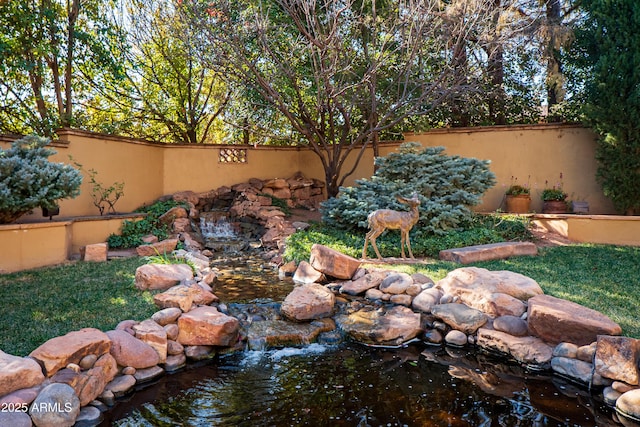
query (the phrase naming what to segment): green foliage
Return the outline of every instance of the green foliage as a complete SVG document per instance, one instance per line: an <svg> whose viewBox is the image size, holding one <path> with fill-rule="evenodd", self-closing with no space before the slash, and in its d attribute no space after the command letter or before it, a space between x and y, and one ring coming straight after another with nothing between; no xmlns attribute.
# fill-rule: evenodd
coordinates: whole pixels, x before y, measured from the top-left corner
<svg viewBox="0 0 640 427"><path fill-rule="evenodd" d="M495 175L488 169L489 162L475 159L443 155L444 148L438 147L422 148L418 143L406 143L401 146L398 152L376 159L377 170L372 178L357 180L358 186L342 188L338 197L329 199L322 204L323 221L330 226L346 229L362 229L367 227L367 217L370 212L383 208L406 210L406 207L395 200L397 195L408 197L414 192L418 194L421 202L419 223L414 228L423 234L444 233L445 231L458 229L472 217L470 207L479 203L483 193L495 183Z"/></svg>
<svg viewBox="0 0 640 427"><path fill-rule="evenodd" d="M35 208L41 206L50 208L56 205L58 200L77 197L79 190L82 180L82 175L71 166L60 163L49 162L48 157L56 152L46 147L49 143L48 139L35 136L28 136L14 142L8 150L0 150L0 223L9 223Z"/></svg>
<svg viewBox="0 0 640 427"><path fill-rule="evenodd" d="M264 193L261 193L258 195L268 197L270 198L272 202L272 206L278 207L285 215L286 216L290 216L292 212L286 201L286 200L277 197L273 195Z"/></svg>
<svg viewBox="0 0 640 427"><path fill-rule="evenodd" d="M505 194L508 195L514 195L512 196L521 195L526 195L530 194L530 189L519 185L512 185L506 190Z"/></svg>
<svg viewBox="0 0 640 427"><path fill-rule="evenodd" d="M77 162L73 162L77 167L88 174L92 188L92 197L93 203L99 210L101 217L104 213L105 209L109 212L115 214L115 205L120 198L124 195L124 182L114 182L111 186L107 187L96 179L97 173L95 169L84 170L82 165Z"/></svg>
<svg viewBox="0 0 640 427"><path fill-rule="evenodd" d="M582 55L581 59L589 71L586 84L587 100L586 114L589 122L600 135L598 149L596 155L599 165L597 176L604 192L621 212L632 213L640 208L640 96L638 85L640 78L640 57L638 53L640 46L640 3L634 2L599 0L585 0L580 4L586 12L586 19L577 34L577 48Z"/></svg>
<svg viewBox="0 0 640 427"><path fill-rule="evenodd" d="M159 240L163 240L167 238L169 233L168 226L159 221L160 216L172 208L178 206L185 206L182 204L169 199L165 201L158 201L148 206L138 208L136 212L148 214L145 218L134 221L127 220L123 222L120 235L113 234L109 236L107 241L110 248L132 248L143 244L142 238L150 234L155 235Z"/></svg>
<svg viewBox="0 0 640 427"><path fill-rule="evenodd" d="M164 265L177 264L184 264L189 265L195 276L197 270L196 265L190 260L183 257L177 257L172 254L165 254L167 253L160 254L156 249L156 255L144 257L148 264L160 264Z"/></svg>

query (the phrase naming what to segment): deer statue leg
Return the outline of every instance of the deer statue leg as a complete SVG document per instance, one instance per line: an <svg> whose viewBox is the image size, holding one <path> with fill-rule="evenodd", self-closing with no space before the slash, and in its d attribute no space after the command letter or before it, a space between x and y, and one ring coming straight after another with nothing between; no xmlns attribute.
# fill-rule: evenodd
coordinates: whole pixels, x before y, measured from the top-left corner
<svg viewBox="0 0 640 427"><path fill-rule="evenodd" d="M378 258L380 260L382 259L381 255L377 247L376 242L376 238L379 234L374 237L371 238L371 243Z"/></svg>
<svg viewBox="0 0 640 427"><path fill-rule="evenodd" d="M405 235L405 240L409 254L411 259L415 259L412 253L411 245L410 242L409 231L407 231ZM404 253L403 256L404 258Z"/></svg>
<svg viewBox="0 0 640 427"><path fill-rule="evenodd" d="M400 230L401 238L401 245L400 243L401 249L401 256L403 259L406 258L404 248L406 239L405 234L403 230Z"/></svg>
<svg viewBox="0 0 640 427"><path fill-rule="evenodd" d="M375 240L382 232L381 230L379 233L376 229L372 229L366 234L365 238L365 242L363 250L362 258L364 259L366 258L366 254L367 242L370 241L379 260L380 259L382 258L376 244L376 240Z"/></svg>

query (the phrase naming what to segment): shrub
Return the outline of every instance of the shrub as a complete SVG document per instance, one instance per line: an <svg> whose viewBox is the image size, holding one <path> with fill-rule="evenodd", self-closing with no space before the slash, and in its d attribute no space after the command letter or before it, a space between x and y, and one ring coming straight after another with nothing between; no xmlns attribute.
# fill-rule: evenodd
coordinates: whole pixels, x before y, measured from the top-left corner
<svg viewBox="0 0 640 427"><path fill-rule="evenodd" d="M108 244L110 248L132 248L143 244L142 237L152 234L160 240L166 239L169 234L168 226L160 222L159 219L163 214L174 207L184 205L173 200L167 200L165 201L158 201L150 205L136 209L136 212L148 214L145 218L135 221L124 221L122 226L120 235L113 234L108 237Z"/></svg>
<svg viewBox="0 0 640 427"><path fill-rule="evenodd" d="M27 136L14 142L8 150L0 150L0 223L10 223L37 207L54 207L60 199L73 198L78 195L82 179L81 173L68 164L50 162L47 158L56 152L46 146L50 143L48 139L36 136Z"/></svg>
<svg viewBox="0 0 640 427"><path fill-rule="evenodd" d="M431 147L423 149L418 143L406 143L401 146L398 152L376 159L377 170L371 179L356 180L358 186L354 187L341 188L338 197L327 200L321 206L324 222L328 225L345 229L367 228L367 215L376 209L385 208L400 210L407 209L396 201L396 195L408 197L414 192L418 194L421 202L420 211L420 219L415 229L428 234L441 234L448 230L459 229L464 222L470 219L472 212L469 208L479 203L482 195L486 190L495 184L495 175L488 169L489 162L476 159L444 155L444 147Z"/></svg>

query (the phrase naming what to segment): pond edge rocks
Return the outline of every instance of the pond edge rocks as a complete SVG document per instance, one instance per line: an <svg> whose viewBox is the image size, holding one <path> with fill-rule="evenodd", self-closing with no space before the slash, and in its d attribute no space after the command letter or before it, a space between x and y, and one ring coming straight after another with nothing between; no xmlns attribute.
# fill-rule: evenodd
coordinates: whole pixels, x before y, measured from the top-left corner
<svg viewBox="0 0 640 427"><path fill-rule="evenodd" d="M297 286L280 306L281 313L289 322L280 319L256 322L247 330L213 294L214 274L205 262L195 264L196 272L177 267L182 274L177 284L157 295L168 294L166 298L153 298L159 309L151 318L142 321L124 320L112 331L103 332L93 328L87 328L48 340L26 357L19 357L0 352L0 406L14 410L0 413L0 425L71 426L81 421L83 425L97 425L102 411L113 405L117 398L133 392L134 388L167 372L174 372L186 366L187 362L211 359L218 354L263 345L284 345L272 333L272 326L288 328L298 323L303 329L298 342L307 343L319 334L340 331L351 339L373 346L401 346L417 339L428 345L475 349L480 352L497 353L531 371L547 371L585 388L602 393L603 400L616 409L619 416L635 420L640 419L640 340L621 336L621 328L604 315L574 303L545 295L533 279L508 271L491 271L474 267L465 267L454 270L437 283L422 274L411 275L375 268L363 268L360 261L320 245L314 245L313 259L303 265L305 277L314 276L318 280ZM173 252L177 257L203 259L198 252L181 250ZM258 324L269 326L262 332Z"/></svg>

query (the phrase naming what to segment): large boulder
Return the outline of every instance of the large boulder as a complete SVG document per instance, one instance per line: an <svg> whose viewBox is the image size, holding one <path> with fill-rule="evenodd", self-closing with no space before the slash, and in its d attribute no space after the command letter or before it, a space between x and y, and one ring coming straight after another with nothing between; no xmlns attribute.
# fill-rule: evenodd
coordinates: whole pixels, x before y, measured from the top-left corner
<svg viewBox="0 0 640 427"><path fill-rule="evenodd" d="M70 427L74 425L80 411L80 402L72 387L66 384L56 383L52 383L44 388L32 404L30 408L29 413L34 424L38 427Z"/></svg>
<svg viewBox="0 0 640 427"><path fill-rule="evenodd" d="M118 365L125 367L130 366L134 368L139 369L150 367L160 363L160 357L153 347L128 333L121 330L113 330L106 333L112 341L110 353L115 359Z"/></svg>
<svg viewBox="0 0 640 427"><path fill-rule="evenodd" d="M111 343L109 337L103 332L94 328L87 328L71 332L63 336L52 338L33 351L30 356L41 364L47 377L50 377L59 370L65 367L70 363L74 363L78 364L85 356L92 354L99 356L109 352Z"/></svg>
<svg viewBox="0 0 640 427"><path fill-rule="evenodd" d="M640 423L640 389L634 389L626 392L619 397L616 402L616 411L620 414L635 421L636 423ZM636 424L625 424L623 425L638 425Z"/></svg>
<svg viewBox="0 0 640 427"><path fill-rule="evenodd" d="M471 246L460 248L449 249L440 251L439 258L442 260L457 262L463 264L468 264L481 261L503 259L515 256L531 255L537 255L537 248L535 244L531 242L499 242L499 243Z"/></svg>
<svg viewBox="0 0 640 427"><path fill-rule="evenodd" d="M11 355L0 351L0 396L3 396L16 390L28 388L40 384L45 379L40 366L36 361L30 358L25 358Z"/></svg>
<svg viewBox="0 0 640 427"><path fill-rule="evenodd" d="M523 337L518 337L499 331L484 328L480 328L477 332L477 337L476 344L483 349L509 355L517 361L525 365L530 365L536 367L542 367L547 368L552 358L553 352L553 347L545 343L538 338L529 336Z"/></svg>
<svg viewBox="0 0 640 427"><path fill-rule="evenodd" d="M318 282L322 280L324 276L321 272L317 270L306 261L301 261L298 266L293 276L293 281L297 284L308 284Z"/></svg>
<svg viewBox="0 0 640 427"><path fill-rule="evenodd" d="M135 336L139 339L152 347L158 354L160 358L160 363L164 363L166 361L167 353L167 332L163 327L150 318L134 325Z"/></svg>
<svg viewBox="0 0 640 427"><path fill-rule="evenodd" d="M533 279L520 274L508 271L490 271L486 269L474 267L464 267L452 271L443 279L438 282L437 286L442 289L444 293L459 298L459 301L470 307L477 309L493 317L508 315L521 316L526 310L525 302L531 297L544 294L541 288Z"/></svg>
<svg viewBox="0 0 640 427"><path fill-rule="evenodd" d="M150 244L141 245L136 248L136 252L138 256L153 256L170 254L174 250L176 249L179 239L167 239L162 241Z"/></svg>
<svg viewBox="0 0 640 427"><path fill-rule="evenodd" d="M368 344L393 345L399 345L416 337L421 331L420 314L414 312L408 308L403 306L396 306L388 311L378 310L368 310L364 309L347 315L340 315L336 317L336 320L342 330L351 336L354 340Z"/></svg>
<svg viewBox="0 0 640 427"><path fill-rule="evenodd" d="M295 287L292 292L286 297L281 306L281 311L287 318L297 321L305 321L331 316L335 303L335 295L328 289L324 286L316 283Z"/></svg>
<svg viewBox="0 0 640 427"><path fill-rule="evenodd" d="M620 335L622 331L620 326L602 313L572 302L547 295L541 295L531 298L528 302L527 320L530 333L550 343L557 344L561 342L569 342L579 345L587 345L595 341L598 335Z"/></svg>
<svg viewBox="0 0 640 427"><path fill-rule="evenodd" d="M340 293L351 295L358 295L364 293L368 290L373 288L377 288L388 274L388 272L382 271L374 271L354 280L349 280L341 283Z"/></svg>
<svg viewBox="0 0 640 427"><path fill-rule="evenodd" d="M597 337L597 343L595 357L595 369L597 373L603 377L618 381L622 381L628 384L636 386L640 384L640 374L638 364L640 360L640 340L627 337L611 336L602 335Z"/></svg>
<svg viewBox="0 0 640 427"><path fill-rule="evenodd" d="M156 306L161 309L176 308L183 312L188 312L194 303L194 300L198 293L196 289L186 285L177 285L161 293L154 295L153 299Z"/></svg>
<svg viewBox="0 0 640 427"><path fill-rule="evenodd" d="M135 286L141 290L165 290L184 282L189 281L193 279L193 272L190 266L186 264L147 264L137 268L135 275Z"/></svg>
<svg viewBox="0 0 640 427"><path fill-rule="evenodd" d="M344 280L351 279L361 264L359 260L322 245L318 244L314 244L311 249L310 264L317 270L328 276Z"/></svg>
<svg viewBox="0 0 640 427"><path fill-rule="evenodd" d="M236 343L238 337L239 327L239 321L235 318L220 312L214 307L206 306L202 306L182 315L178 320L179 334L176 340L181 344L187 346L230 346Z"/></svg>
<svg viewBox="0 0 640 427"><path fill-rule="evenodd" d="M453 303L449 304L445 304L437 305L432 308L431 313L455 330L461 331L467 334L472 334L476 332L478 328L482 327L488 320L487 316L480 311L467 306L463 304L458 304Z"/></svg>

